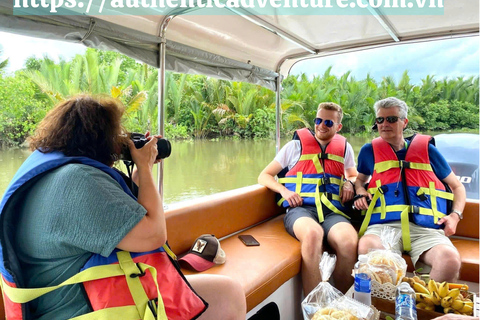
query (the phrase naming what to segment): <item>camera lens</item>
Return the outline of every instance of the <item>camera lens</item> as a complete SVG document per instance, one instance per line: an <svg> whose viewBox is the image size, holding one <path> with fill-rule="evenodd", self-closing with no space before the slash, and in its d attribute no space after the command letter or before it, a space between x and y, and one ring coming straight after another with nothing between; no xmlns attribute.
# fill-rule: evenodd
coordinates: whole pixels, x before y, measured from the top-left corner
<svg viewBox="0 0 480 320"><path fill-rule="evenodd" d="M157 159L163 159L169 157L171 153L171 145L169 141L166 139L162 138L157 140L157 151L158 149Z"/></svg>
<svg viewBox="0 0 480 320"><path fill-rule="evenodd" d="M169 157L171 153L171 143L166 139L162 138L157 140L157 149L158 153L156 159L163 159ZM130 136L131 140L133 141L136 148L139 149L143 147L148 141L143 134L139 133L131 133ZM122 154L120 155L120 159L129 161L133 161L128 146L125 146L122 151Z"/></svg>

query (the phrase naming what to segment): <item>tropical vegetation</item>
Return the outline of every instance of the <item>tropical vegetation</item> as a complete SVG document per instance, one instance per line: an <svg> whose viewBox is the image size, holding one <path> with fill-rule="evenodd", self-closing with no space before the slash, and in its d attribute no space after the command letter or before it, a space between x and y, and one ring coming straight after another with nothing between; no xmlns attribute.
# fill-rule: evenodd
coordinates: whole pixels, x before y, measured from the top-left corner
<svg viewBox="0 0 480 320"><path fill-rule="evenodd" d="M43 116L58 102L70 96L82 93L105 94L120 99L126 107L125 127L130 131L144 132L157 130L157 70L118 53L88 49L84 55L78 55L70 60L56 63L47 57L41 59L29 58L24 68L13 75L2 73L3 65L9 62L0 61L0 143L5 146L21 144ZM479 77L448 79L436 79L432 74L425 77L420 85L413 85L406 70L398 83L388 76L378 81L369 76L358 81L348 72L339 77L331 74L331 66L321 75L309 79L306 74L288 76L282 83L281 104L281 134L288 135L300 127L311 127L319 102L332 101L341 105L344 110L343 131L351 134L370 134L374 118L373 105L376 100L391 96L405 100L409 106L409 128L418 131L445 130L473 130L478 132L479 96ZM172 139L196 139L226 137L262 139L273 137L275 130L275 93L267 89L253 84L220 80L204 76L179 74L168 72L166 76L166 136Z"/></svg>

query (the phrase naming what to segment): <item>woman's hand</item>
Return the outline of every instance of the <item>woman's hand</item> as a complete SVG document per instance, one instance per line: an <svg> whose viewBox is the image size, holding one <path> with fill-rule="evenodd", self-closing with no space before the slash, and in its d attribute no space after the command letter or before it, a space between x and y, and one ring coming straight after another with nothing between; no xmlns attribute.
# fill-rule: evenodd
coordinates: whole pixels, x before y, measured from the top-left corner
<svg viewBox="0 0 480 320"><path fill-rule="evenodd" d="M158 138L154 136L155 137L150 137L149 141L141 148L137 149L132 141L128 139L128 144L132 157L133 162L136 164L138 169L147 168L150 170L153 168L153 164L156 163L156 158L158 153L157 146L157 142Z"/></svg>
<svg viewBox="0 0 480 320"><path fill-rule="evenodd" d="M158 138L156 139L161 139L162 137L162 135L155 135L151 136L150 133L150 131L147 131L145 134L146 139L149 140L153 137ZM158 163L162 161L162 159L156 159L154 163Z"/></svg>

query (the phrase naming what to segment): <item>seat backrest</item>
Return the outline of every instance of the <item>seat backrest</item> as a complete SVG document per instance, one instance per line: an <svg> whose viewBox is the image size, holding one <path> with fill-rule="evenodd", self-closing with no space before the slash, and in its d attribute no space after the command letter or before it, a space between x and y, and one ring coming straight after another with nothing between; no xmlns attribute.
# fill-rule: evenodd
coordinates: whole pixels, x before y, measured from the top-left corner
<svg viewBox="0 0 480 320"><path fill-rule="evenodd" d="M197 237L205 233L214 234L217 238L221 238L264 221L277 215L284 211L284 209L276 205L275 197L275 193L265 187L258 185L255 185L232 190L172 205L165 213L167 226L168 243L176 254L187 251L191 246Z"/></svg>
<svg viewBox="0 0 480 320"><path fill-rule="evenodd" d="M464 219L460 221L458 225L457 224L456 236L460 236L470 238L479 239L479 200L474 200L468 199L466 203L465 208L463 213Z"/></svg>

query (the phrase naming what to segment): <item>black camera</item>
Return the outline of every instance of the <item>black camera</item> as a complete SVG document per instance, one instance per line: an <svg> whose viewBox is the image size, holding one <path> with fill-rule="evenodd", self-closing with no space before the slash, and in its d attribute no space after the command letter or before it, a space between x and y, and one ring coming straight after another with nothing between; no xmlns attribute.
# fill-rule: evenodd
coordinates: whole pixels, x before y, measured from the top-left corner
<svg viewBox="0 0 480 320"><path fill-rule="evenodd" d="M162 138L157 140L157 149L158 153L156 159L163 159L169 157L171 153L171 143L166 139ZM133 142L136 148L139 149L143 147L148 141L144 135L140 133L133 133L135 132L129 134L130 138ZM123 149L119 159L127 161L132 161L131 153L127 145Z"/></svg>

